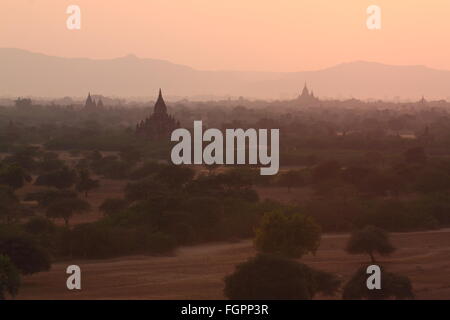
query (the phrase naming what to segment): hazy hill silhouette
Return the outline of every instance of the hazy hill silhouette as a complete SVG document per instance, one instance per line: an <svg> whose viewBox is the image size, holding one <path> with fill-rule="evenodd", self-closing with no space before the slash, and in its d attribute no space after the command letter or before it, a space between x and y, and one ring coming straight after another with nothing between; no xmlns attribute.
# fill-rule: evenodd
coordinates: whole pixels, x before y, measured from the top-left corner
<svg viewBox="0 0 450 320"><path fill-rule="evenodd" d="M192 97L197 96L244 96L254 98L287 99L299 94L305 81L314 89L315 94L321 97L345 97L390 99L394 97L417 99L423 95L429 98L441 99L450 97L450 71L433 69L422 66L394 66L362 61L341 64L321 70L302 72L251 72L229 71L204 71L160 60L139 58L133 55L112 59L67 58L50 56L18 49L0 48L0 96L39 96L46 97L85 96L88 91L105 95L127 97L137 97L152 96L162 86L169 95Z"/></svg>

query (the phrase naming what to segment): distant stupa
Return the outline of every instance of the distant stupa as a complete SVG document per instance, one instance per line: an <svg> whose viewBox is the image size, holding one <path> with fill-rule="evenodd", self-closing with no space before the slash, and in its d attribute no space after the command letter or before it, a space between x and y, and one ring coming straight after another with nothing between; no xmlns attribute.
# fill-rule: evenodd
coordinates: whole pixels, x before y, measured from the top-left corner
<svg viewBox="0 0 450 320"><path fill-rule="evenodd" d="M301 106L315 106L319 104L319 99L315 97L313 91L309 92L307 85L307 84L305 81L304 87L300 95L298 96L297 101Z"/></svg>
<svg viewBox="0 0 450 320"><path fill-rule="evenodd" d="M88 96L85 102L84 109L89 111L90 110L96 110L104 107L101 97L97 102L96 102L94 98L91 95L89 91Z"/></svg>
<svg viewBox="0 0 450 320"><path fill-rule="evenodd" d="M147 137L154 140L161 138L166 138L170 136L171 132L175 129L180 127L180 123L174 119L175 118L167 113L167 107L163 98L161 88L156 102L153 108L153 113L148 117L136 125L136 134Z"/></svg>
<svg viewBox="0 0 450 320"><path fill-rule="evenodd" d="M86 109L94 109L96 108L96 104L92 97L91 96L89 91L84 107Z"/></svg>

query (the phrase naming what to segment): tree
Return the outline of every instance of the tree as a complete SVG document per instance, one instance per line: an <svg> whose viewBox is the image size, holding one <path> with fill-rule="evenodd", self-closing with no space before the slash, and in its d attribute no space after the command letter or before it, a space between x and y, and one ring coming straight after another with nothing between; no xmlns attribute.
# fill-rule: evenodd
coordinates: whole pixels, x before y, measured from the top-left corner
<svg viewBox="0 0 450 320"><path fill-rule="evenodd" d="M94 162L99 161L103 158L102 154L97 150L95 150L93 151L87 155L87 159L90 161Z"/></svg>
<svg viewBox="0 0 450 320"><path fill-rule="evenodd" d="M303 180L300 172L295 170L290 170L281 174L280 179L279 181L281 185L287 187L288 191L289 193L291 189L291 188L295 186L298 186L303 184Z"/></svg>
<svg viewBox="0 0 450 320"><path fill-rule="evenodd" d="M326 295L333 295L338 288L340 283L338 279L333 275L322 271L316 270L292 260L270 255L260 254L258 256L251 258L247 261L236 266L234 273L225 277L225 284L224 293L229 299L246 300L279 300L277 299L290 300L298 299L307 300L312 299L316 294L320 292Z"/></svg>
<svg viewBox="0 0 450 320"><path fill-rule="evenodd" d="M131 146L127 146L123 148L122 148L120 152L120 157L123 161L128 163L132 165L136 163L142 159L142 153L138 148Z"/></svg>
<svg viewBox="0 0 450 320"><path fill-rule="evenodd" d="M70 198L77 198L77 193L71 190L65 190L50 189L29 193L25 196L25 201L38 201L39 207L43 208L47 208L53 203L60 200Z"/></svg>
<svg viewBox="0 0 450 320"><path fill-rule="evenodd" d="M418 192L431 194L448 190L450 189L450 175L446 172L437 168L428 168L418 173L416 177L416 182L414 187Z"/></svg>
<svg viewBox="0 0 450 320"><path fill-rule="evenodd" d="M113 198L109 198L104 200L102 204L100 205L99 210L105 215L110 216L123 210L127 208L128 204L127 200L121 199Z"/></svg>
<svg viewBox="0 0 450 320"><path fill-rule="evenodd" d="M199 232L204 233L210 232L212 227L216 225L219 221L221 213L223 209L219 202L216 198L210 197L198 197L192 196L187 199L183 205L183 206L188 213L188 217L190 224L196 228Z"/></svg>
<svg viewBox="0 0 450 320"><path fill-rule="evenodd" d="M236 168L232 168L223 173L217 175L217 178L221 183L228 190L237 190L249 188L254 184L256 180L259 176L259 173L255 170L250 168L244 167L238 167Z"/></svg>
<svg viewBox="0 0 450 320"><path fill-rule="evenodd" d="M79 214L89 211L90 207L89 203L83 200L76 198L68 198L66 199L62 199L51 204L48 208L46 213L47 217L52 218L61 218L64 220L66 227L68 227L70 218L75 214Z"/></svg>
<svg viewBox="0 0 450 320"><path fill-rule="evenodd" d="M37 240L39 244L46 248L51 247L54 241L54 235L57 229L54 223L50 219L42 217L34 217L29 220L23 225L23 229L29 234L33 236L33 238Z"/></svg>
<svg viewBox="0 0 450 320"><path fill-rule="evenodd" d="M31 181L31 176L27 174L23 168L18 165L14 164L7 165L0 165L0 184L7 185L14 189L18 189L22 187L25 183Z"/></svg>
<svg viewBox="0 0 450 320"><path fill-rule="evenodd" d="M412 163L423 164L427 161L427 156L423 147L415 147L407 150L403 153L406 162L408 163Z"/></svg>
<svg viewBox="0 0 450 320"><path fill-rule="evenodd" d="M18 270L7 256L3 255L0 255L0 300L6 299L6 293L13 297L17 294L20 286L20 275Z"/></svg>
<svg viewBox="0 0 450 320"><path fill-rule="evenodd" d="M20 148L16 151L10 156L6 157L3 161L4 164L15 164L27 170L31 170L35 169L37 164L34 158L38 155L38 148L36 147L30 146L26 146Z"/></svg>
<svg viewBox="0 0 450 320"><path fill-rule="evenodd" d="M59 159L58 158L58 154L53 152L47 152L43 154L41 158L42 158L41 162L39 164L40 169L45 172L54 171L60 169L64 167L64 161Z"/></svg>
<svg viewBox="0 0 450 320"><path fill-rule="evenodd" d="M171 192L166 184L162 184L158 181L150 177L131 183L128 183L125 188L125 196L126 200L131 202L133 201L144 200L150 198L160 197L164 197L170 194Z"/></svg>
<svg viewBox="0 0 450 320"><path fill-rule="evenodd" d="M76 184L76 188L78 192L84 192L85 197L87 198L88 196L88 192L94 189L99 187L99 181L97 180L91 179L90 174L88 170L80 170L78 173L78 180Z"/></svg>
<svg viewBox="0 0 450 320"><path fill-rule="evenodd" d="M154 161L149 161L151 162L146 162L141 166L137 168L130 173L129 178L135 180L146 178L146 177L151 176L158 172L163 166L163 165L158 163Z"/></svg>
<svg viewBox="0 0 450 320"><path fill-rule="evenodd" d="M195 172L191 168L183 166L171 165L167 165L160 169L156 176L157 180L165 183L172 188L179 188L183 186L188 182L194 178Z"/></svg>
<svg viewBox="0 0 450 320"><path fill-rule="evenodd" d="M32 100L28 98L23 98L23 99L19 97L19 98L14 101L15 103L15 107L20 108L28 108L32 106Z"/></svg>
<svg viewBox="0 0 450 320"><path fill-rule="evenodd" d="M410 279L408 277L384 271L381 267L381 289L373 290L369 290L366 283L368 276L366 272L368 266L363 266L358 270L346 284L343 289L343 293L342 298L346 300L367 299L372 300L391 299L389 298L402 299L413 299L414 296Z"/></svg>
<svg viewBox="0 0 450 320"><path fill-rule="evenodd" d="M0 185L0 221L4 216L4 220L8 223L13 219L15 214L19 211L19 201L15 195L13 190L10 188L6 186Z"/></svg>
<svg viewBox="0 0 450 320"><path fill-rule="evenodd" d="M293 258L299 258L308 253L315 253L320 244L321 230L319 226L313 221L311 217L297 213L291 214L286 214L280 211L266 213L262 219L261 224L256 231L255 245L258 250L265 253L277 254Z"/></svg>
<svg viewBox="0 0 450 320"><path fill-rule="evenodd" d="M327 180L336 178L339 174L340 170L340 164L336 161L332 160L330 161L322 162L315 167L313 173L313 180L316 182L322 182Z"/></svg>
<svg viewBox="0 0 450 320"><path fill-rule="evenodd" d="M22 274L26 275L49 270L51 265L50 257L46 251L37 245L34 241L27 237L17 235L13 235L0 238L0 255L8 256L9 258Z"/></svg>
<svg viewBox="0 0 450 320"><path fill-rule="evenodd" d="M362 181L370 174L371 170L368 168L361 166L357 166L353 165L348 167L342 172L342 177L345 182L350 183L356 186L360 186Z"/></svg>
<svg viewBox="0 0 450 320"><path fill-rule="evenodd" d="M67 167L63 167L62 169L56 170L40 175L36 180L35 185L42 185L55 187L59 189L65 189L71 187L75 182L76 176L75 171L70 169Z"/></svg>
<svg viewBox="0 0 450 320"><path fill-rule="evenodd" d="M370 256L372 263L375 263L374 253L378 253L381 255L388 255L395 251L395 249L391 243L389 238L389 234L382 229L374 226L367 226L361 230L353 232L347 244L347 252L351 254L367 254Z"/></svg>

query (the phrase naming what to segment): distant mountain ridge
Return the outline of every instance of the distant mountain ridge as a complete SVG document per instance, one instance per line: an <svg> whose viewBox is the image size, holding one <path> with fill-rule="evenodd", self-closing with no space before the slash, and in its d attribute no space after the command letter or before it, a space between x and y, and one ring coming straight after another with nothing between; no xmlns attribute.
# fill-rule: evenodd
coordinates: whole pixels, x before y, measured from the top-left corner
<svg viewBox="0 0 450 320"><path fill-rule="evenodd" d="M305 81L318 97L346 98L351 97L365 99L392 99L396 97L404 99L419 99L422 95L431 99L450 99L450 71L433 69L423 66L394 66L371 62L360 61L345 63L315 71L292 72L203 71L161 60L139 58L133 55L112 59L66 58L50 56L19 49L0 48L0 96L27 96L48 97L85 96L88 92L117 97L141 97L154 96L160 87L169 95L181 97L215 96L220 98L225 96L270 99L291 99L300 93Z"/></svg>

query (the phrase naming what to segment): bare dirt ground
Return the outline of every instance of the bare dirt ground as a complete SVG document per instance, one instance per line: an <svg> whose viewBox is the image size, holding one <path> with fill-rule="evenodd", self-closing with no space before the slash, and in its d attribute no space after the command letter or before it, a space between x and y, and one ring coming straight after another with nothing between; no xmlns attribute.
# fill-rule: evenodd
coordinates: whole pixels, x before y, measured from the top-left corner
<svg viewBox="0 0 450 320"><path fill-rule="evenodd" d="M164 257L130 256L107 260L73 261L54 264L49 272L24 277L22 287L16 299L224 299L222 291L224 286L223 278L234 270L235 265L244 261L255 254L251 240L234 243L222 243L180 248L174 256ZM379 259L390 271L401 273L411 278L417 299L450 299L450 228L436 231L392 234L392 239L395 246L399 248L391 257ZM354 273L361 263L367 262L368 257L347 255L343 250L349 235L324 235L316 256L308 256L301 260L310 266L337 274L345 281ZM82 290L77 292L67 291L65 268L72 263L80 266L82 271ZM331 299L340 299L339 294ZM330 299L330 297L316 297L321 298Z"/></svg>

